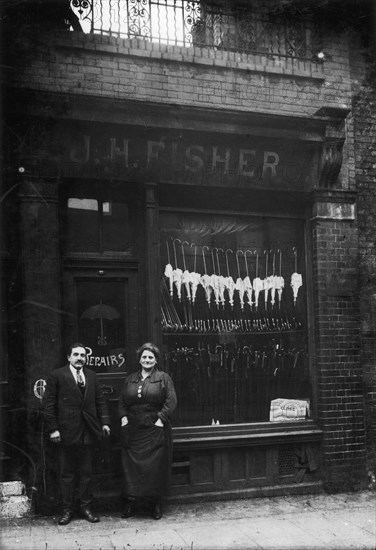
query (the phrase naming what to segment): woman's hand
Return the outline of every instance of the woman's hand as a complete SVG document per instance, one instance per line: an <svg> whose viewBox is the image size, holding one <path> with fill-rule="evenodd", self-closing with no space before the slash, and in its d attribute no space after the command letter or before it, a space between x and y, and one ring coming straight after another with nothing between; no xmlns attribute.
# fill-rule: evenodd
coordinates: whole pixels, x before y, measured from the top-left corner
<svg viewBox="0 0 376 550"><path fill-rule="evenodd" d="M122 427L128 424L128 418L125 416L123 416L121 420L121 427Z"/></svg>
<svg viewBox="0 0 376 550"><path fill-rule="evenodd" d="M50 438L51 442L55 443L59 443L61 442L61 438L60 433L57 429L50 434Z"/></svg>
<svg viewBox="0 0 376 550"><path fill-rule="evenodd" d="M159 417L158 419L155 423L155 425L159 427L163 427L164 425L161 419Z"/></svg>

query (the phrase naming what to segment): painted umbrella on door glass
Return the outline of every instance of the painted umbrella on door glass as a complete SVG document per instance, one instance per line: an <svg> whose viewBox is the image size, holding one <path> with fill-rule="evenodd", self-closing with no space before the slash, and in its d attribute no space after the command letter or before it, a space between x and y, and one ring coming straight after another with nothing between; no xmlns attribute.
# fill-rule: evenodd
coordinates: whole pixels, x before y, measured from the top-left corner
<svg viewBox="0 0 376 550"><path fill-rule="evenodd" d="M113 307L107 304L103 304L101 300L100 303L92 306L88 308L82 313L81 318L84 318L92 320L99 319L100 321L101 333L98 339L98 345L106 345L106 338L103 332L103 319L109 320L113 320L121 317L117 310Z"/></svg>

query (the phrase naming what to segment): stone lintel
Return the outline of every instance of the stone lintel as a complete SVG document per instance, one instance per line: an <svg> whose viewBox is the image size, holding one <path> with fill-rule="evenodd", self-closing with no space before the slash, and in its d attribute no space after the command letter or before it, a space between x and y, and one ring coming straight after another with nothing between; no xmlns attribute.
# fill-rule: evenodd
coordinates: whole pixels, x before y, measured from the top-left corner
<svg viewBox="0 0 376 550"><path fill-rule="evenodd" d="M320 189L313 192L312 197L312 219L344 220L343 221L355 220L356 214L356 193L352 191L337 189Z"/></svg>

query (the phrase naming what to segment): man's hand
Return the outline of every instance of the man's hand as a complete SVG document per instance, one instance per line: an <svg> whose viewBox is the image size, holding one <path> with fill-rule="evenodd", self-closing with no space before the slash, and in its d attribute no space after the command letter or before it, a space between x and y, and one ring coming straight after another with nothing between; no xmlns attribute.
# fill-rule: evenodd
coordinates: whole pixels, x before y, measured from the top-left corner
<svg viewBox="0 0 376 550"><path fill-rule="evenodd" d="M50 433L50 439L52 443L59 443L61 442L61 438L60 433L58 430L54 430L56 431Z"/></svg>
<svg viewBox="0 0 376 550"><path fill-rule="evenodd" d="M110 435L110 427L106 425L103 425L102 428L102 432L104 436L105 437L109 437Z"/></svg>
<svg viewBox="0 0 376 550"><path fill-rule="evenodd" d="M158 419L155 423L155 425L159 427L163 427L164 425L161 419L159 417Z"/></svg>

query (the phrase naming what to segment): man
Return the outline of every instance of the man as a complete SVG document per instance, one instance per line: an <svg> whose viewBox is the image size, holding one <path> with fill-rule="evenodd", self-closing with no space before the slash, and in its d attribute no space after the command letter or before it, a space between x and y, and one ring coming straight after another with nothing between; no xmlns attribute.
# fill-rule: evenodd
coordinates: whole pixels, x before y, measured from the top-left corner
<svg viewBox="0 0 376 550"><path fill-rule="evenodd" d="M74 343L70 348L68 354L68 365L53 371L48 379L44 396L45 425L52 443L58 445L60 464L60 472L61 492L63 507L63 514L58 521L59 525L66 525L73 519L75 501L77 495L80 514L90 522L95 523L99 521L99 517L93 514L90 508L92 497L90 490L92 474L92 467L93 445L96 439L110 436L109 419L109 413L95 372L84 367L87 357L85 346L80 343Z"/></svg>

